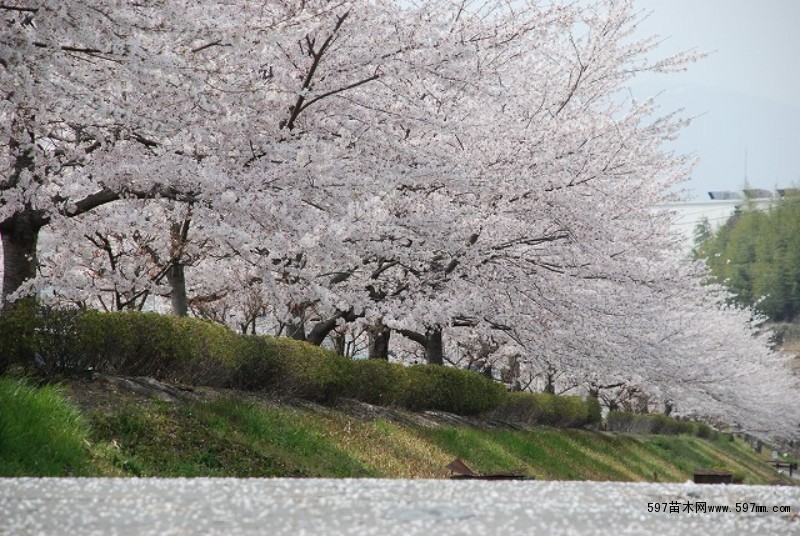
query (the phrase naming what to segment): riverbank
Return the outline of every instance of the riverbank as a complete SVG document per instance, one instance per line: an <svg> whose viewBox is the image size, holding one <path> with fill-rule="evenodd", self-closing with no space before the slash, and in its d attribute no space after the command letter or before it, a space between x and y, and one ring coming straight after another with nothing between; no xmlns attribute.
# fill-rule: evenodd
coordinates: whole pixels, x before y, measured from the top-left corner
<svg viewBox="0 0 800 536"><path fill-rule="evenodd" d="M671 436L620 434L587 430L566 430L538 426L526 429L506 423L439 412L414 412L342 399L332 407L295 399L280 399L252 392L172 385L145 378L99 376L89 379L65 381L59 393L66 412L74 411L73 440L79 444L79 459L60 464L5 464L4 476L133 476L156 477L205 476L228 477L331 477L444 478L451 474L445 466L458 457L479 472L516 471L541 480L580 480L648 482L686 482L697 468L723 469L732 472L738 482L749 484L788 484L793 482L767 465L764 457L743 441L724 434L712 440L686 435ZM59 437L60 448L70 443L66 437Z"/></svg>

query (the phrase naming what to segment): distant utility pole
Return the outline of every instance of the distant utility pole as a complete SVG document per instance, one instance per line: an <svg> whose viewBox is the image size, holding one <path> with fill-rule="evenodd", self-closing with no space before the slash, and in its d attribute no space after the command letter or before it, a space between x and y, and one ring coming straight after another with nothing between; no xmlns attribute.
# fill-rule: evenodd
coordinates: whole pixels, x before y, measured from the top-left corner
<svg viewBox="0 0 800 536"><path fill-rule="evenodd" d="M745 149L744 160L744 178L745 184L748 184L748 153L747 149Z"/></svg>

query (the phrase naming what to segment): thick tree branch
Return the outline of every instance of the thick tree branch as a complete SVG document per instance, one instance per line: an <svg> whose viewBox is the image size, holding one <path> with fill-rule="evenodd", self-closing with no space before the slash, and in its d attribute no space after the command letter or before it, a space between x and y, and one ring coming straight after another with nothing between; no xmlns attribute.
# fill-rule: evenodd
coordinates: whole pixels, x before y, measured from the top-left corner
<svg viewBox="0 0 800 536"><path fill-rule="evenodd" d="M153 199L160 198L191 203L197 202L197 194L190 192L184 192L174 188L161 185L155 185L149 189L139 190L135 189L125 190L121 192L112 190L107 188L87 196L71 205L68 204L66 199L57 196L53 200L55 206L67 204L62 213L66 217L75 217L86 213L98 207L118 200L130 198L141 199Z"/></svg>
<svg viewBox="0 0 800 536"><path fill-rule="evenodd" d="M427 338L425 335L415 331L407 329L400 329L396 331L405 337L423 346L427 343Z"/></svg>
<svg viewBox="0 0 800 536"><path fill-rule="evenodd" d="M19 6L12 6L3 4L0 5L0 9L10 11L37 13L39 10L39 8L35 8Z"/></svg>
<svg viewBox="0 0 800 536"><path fill-rule="evenodd" d="M306 337L307 342L317 345L321 345L330 332L335 329L338 324L339 319L343 319L346 322L353 322L357 319L364 316L364 313L356 314L352 308L347 311L338 311L333 316L314 325Z"/></svg>

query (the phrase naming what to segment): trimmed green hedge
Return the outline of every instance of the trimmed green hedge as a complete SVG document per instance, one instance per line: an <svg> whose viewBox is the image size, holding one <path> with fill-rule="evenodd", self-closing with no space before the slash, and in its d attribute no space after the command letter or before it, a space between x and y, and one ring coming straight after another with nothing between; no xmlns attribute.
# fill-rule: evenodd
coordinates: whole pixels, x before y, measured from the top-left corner
<svg viewBox="0 0 800 536"><path fill-rule="evenodd" d="M408 373L407 367L396 363L390 363L385 360L358 360L352 362L351 377L347 390L348 396L366 403L385 406L404 406L404 398L410 386L412 380Z"/></svg>
<svg viewBox="0 0 800 536"><path fill-rule="evenodd" d="M720 433L703 423L688 421L678 421L664 414L637 414L619 411L611 411L607 417L607 426L610 431L641 434L680 435L678 434L694 435L706 439L716 439Z"/></svg>
<svg viewBox="0 0 800 536"><path fill-rule="evenodd" d="M270 390L320 402L330 402L341 396L347 396L347 389L351 382L352 360L328 350L306 343L286 338L259 337L270 351L255 359L255 362L262 362L266 359L277 362L276 374L266 388ZM245 362L253 362L252 356Z"/></svg>
<svg viewBox="0 0 800 536"><path fill-rule="evenodd" d="M415 411L426 410L441 410L463 415L473 415L492 410L501 403L506 395L505 386L474 372L435 365L416 365L406 369L410 382L403 399L403 406Z"/></svg>
<svg viewBox="0 0 800 536"><path fill-rule="evenodd" d="M500 420L528 425L542 425L558 427L580 427L598 423L602 420L599 403L595 398L584 399L574 396L558 396L547 393L512 392L507 394L502 404L491 413L492 418Z"/></svg>
<svg viewBox="0 0 800 536"><path fill-rule="evenodd" d="M48 378L61 374L78 374L90 372L151 377L169 382L267 392L327 403L343 396L378 405L404 407L415 411L438 410L464 415L473 415L489 412L497 419L562 427L575 427L598 422L601 416L596 401L585 401L577 397L560 397L544 394L507 393L503 385L477 373L449 367L426 365L408 367L379 360L354 361L319 347L290 339L237 334L226 327L203 320L137 312L108 313L39 307L25 303L0 314L0 354L5 360L0 366L0 371L13 365L27 372Z"/></svg>
<svg viewBox="0 0 800 536"><path fill-rule="evenodd" d="M6 368L13 364L29 373L48 377L92 371L114 374L152 377L163 380L191 384L268 391L320 401L330 401L341 395L350 383L350 360L327 350L288 339L239 335L226 327L203 320L160 315L155 313L125 312L103 313L95 311L62 310L46 308L33 309L24 305L0 315L0 354L7 357Z"/></svg>
<svg viewBox="0 0 800 536"><path fill-rule="evenodd" d="M13 365L22 361L32 360L34 344L33 339L35 333L34 326L35 322L34 315L34 309L19 304L11 310L0 311L0 374L4 373Z"/></svg>

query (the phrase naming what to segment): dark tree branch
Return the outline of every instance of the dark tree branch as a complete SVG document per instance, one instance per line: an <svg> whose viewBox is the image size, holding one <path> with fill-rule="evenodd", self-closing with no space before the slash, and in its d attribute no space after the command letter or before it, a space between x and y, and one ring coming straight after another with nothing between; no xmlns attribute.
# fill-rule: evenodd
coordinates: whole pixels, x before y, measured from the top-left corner
<svg viewBox="0 0 800 536"><path fill-rule="evenodd" d="M315 41L306 35L306 43L308 48L309 54L312 58L312 63L306 75L302 85L301 91L294 105L290 107L290 116L281 126L293 131L295 123L300 114L307 106L304 106L305 100L305 93L311 89L312 81L319 66L322 58L333 41L334 38L345 21L349 16L349 11L338 17L337 21L332 31L325 40L318 50L314 50Z"/></svg>
<svg viewBox="0 0 800 536"><path fill-rule="evenodd" d="M395 330L405 337L423 346L425 346L427 342L427 338L426 335L420 333L412 330L404 329Z"/></svg>
<svg viewBox="0 0 800 536"><path fill-rule="evenodd" d="M156 185L146 190L127 190L120 192L109 189L104 189L89 195L64 209L62 214L68 217L75 217L86 213L100 206L119 200L128 198L143 199L150 199L161 198L192 203L197 202L197 195L192 192L183 192L174 188L168 187L161 185ZM67 200L56 196L53 200L55 205L65 204Z"/></svg>
<svg viewBox="0 0 800 536"><path fill-rule="evenodd" d="M518 245L534 246L539 244L553 242L561 240L566 240L570 238L569 232L561 230L551 234L539 237L523 237L508 241L504 243L493 246L491 250L498 251Z"/></svg>
<svg viewBox="0 0 800 536"><path fill-rule="evenodd" d="M17 6L11 6L4 4L0 5L0 9L10 11L37 13L40 8L36 8Z"/></svg>
<svg viewBox="0 0 800 536"><path fill-rule="evenodd" d="M347 311L338 311L331 317L315 325L306 336L306 341L319 346L329 334L338 324L338 320L342 319L346 322L352 322L359 318L364 316L364 313L356 314L352 308Z"/></svg>
<svg viewBox="0 0 800 536"><path fill-rule="evenodd" d="M378 264L378 267L374 270L370 276L371 279L376 279L383 273L387 270L391 268L400 264L399 261L393 260L395 261L386 261L385 259L381 259Z"/></svg>
<svg viewBox="0 0 800 536"><path fill-rule="evenodd" d="M98 49L86 47L81 47L66 45L59 45L55 47L64 52L83 54L96 58L117 63L121 63L120 59L113 57L113 54ZM51 48L51 46L46 43L40 42L34 42L33 45L39 48Z"/></svg>
<svg viewBox="0 0 800 536"><path fill-rule="evenodd" d="M378 79L380 75L376 73L376 74L351 84L319 95L307 101L301 106L300 111L301 112L316 102L330 96L350 90Z"/></svg>
<svg viewBox="0 0 800 536"><path fill-rule="evenodd" d="M221 41L217 40L200 46L194 49L192 49L192 53L197 53L209 48L216 46L221 45Z"/></svg>

